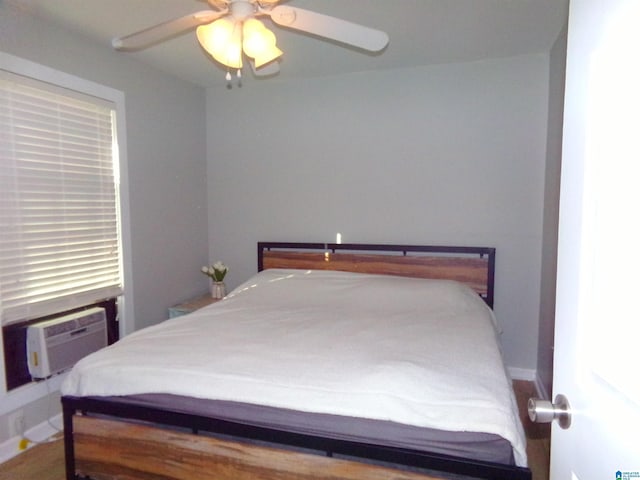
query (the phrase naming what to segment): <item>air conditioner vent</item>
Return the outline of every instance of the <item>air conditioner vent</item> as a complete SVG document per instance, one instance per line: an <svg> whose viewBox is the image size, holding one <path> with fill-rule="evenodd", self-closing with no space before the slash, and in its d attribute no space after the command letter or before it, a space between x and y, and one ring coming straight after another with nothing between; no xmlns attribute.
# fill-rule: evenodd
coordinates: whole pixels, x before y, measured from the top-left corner
<svg viewBox="0 0 640 480"><path fill-rule="evenodd" d="M27 344L28 366L32 378L37 379L45 378L71 368L76 362L85 356L106 346L107 342L106 314L104 308L93 308L86 310L29 326L27 330Z"/></svg>

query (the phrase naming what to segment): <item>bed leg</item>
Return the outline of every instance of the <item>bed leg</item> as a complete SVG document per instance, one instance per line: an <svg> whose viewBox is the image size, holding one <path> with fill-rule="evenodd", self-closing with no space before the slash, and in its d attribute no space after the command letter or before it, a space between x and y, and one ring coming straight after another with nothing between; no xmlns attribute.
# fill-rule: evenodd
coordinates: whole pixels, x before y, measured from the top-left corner
<svg viewBox="0 0 640 480"><path fill-rule="evenodd" d="M76 410L72 407L63 399L62 401L63 405L63 417L64 439L65 460L66 480L77 480L78 477L75 474L75 460L73 436L73 416Z"/></svg>

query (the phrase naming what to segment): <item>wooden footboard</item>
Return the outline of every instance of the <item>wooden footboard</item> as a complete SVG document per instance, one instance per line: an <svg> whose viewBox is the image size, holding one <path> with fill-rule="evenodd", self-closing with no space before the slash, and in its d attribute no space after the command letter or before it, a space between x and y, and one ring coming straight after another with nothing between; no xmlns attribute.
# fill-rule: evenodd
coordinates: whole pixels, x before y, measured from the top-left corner
<svg viewBox="0 0 640 480"><path fill-rule="evenodd" d="M98 480L183 480L189 479L242 480L256 479L269 480L431 480L455 477L507 480L531 480L531 470L513 466L470 460L418 451L372 445L293 433L149 407L132 405L115 400L86 397L62 397L63 410L66 476L67 480L89 479ZM200 435L208 431L212 435Z"/></svg>
<svg viewBox="0 0 640 480"><path fill-rule="evenodd" d="M248 444L139 425L81 416L76 416L73 421L74 425L75 460L77 474L99 480L143 479L148 480L195 480L202 479L231 480L285 480L289 479L328 480L340 479L349 480L432 480L436 477L351 461Z"/></svg>

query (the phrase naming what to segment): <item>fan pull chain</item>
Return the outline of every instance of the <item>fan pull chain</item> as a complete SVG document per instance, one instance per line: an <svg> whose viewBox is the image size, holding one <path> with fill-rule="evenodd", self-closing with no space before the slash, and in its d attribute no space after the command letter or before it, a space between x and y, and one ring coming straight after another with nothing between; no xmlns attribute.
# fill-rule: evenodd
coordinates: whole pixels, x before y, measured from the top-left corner
<svg viewBox="0 0 640 480"><path fill-rule="evenodd" d="M227 88L232 88L232 76L230 72L231 71L227 71L225 78L227 82ZM242 73L241 69L237 69L236 75L238 86L242 86Z"/></svg>

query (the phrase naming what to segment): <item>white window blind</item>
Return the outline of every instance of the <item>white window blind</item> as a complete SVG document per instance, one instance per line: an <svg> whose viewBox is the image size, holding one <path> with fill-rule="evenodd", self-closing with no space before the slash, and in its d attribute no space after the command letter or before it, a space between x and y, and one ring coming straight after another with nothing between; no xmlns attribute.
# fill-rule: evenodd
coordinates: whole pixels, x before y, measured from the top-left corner
<svg viewBox="0 0 640 480"><path fill-rule="evenodd" d="M122 294L118 207L117 151L114 106L109 102L0 70L0 321L3 325L66 310Z"/></svg>

